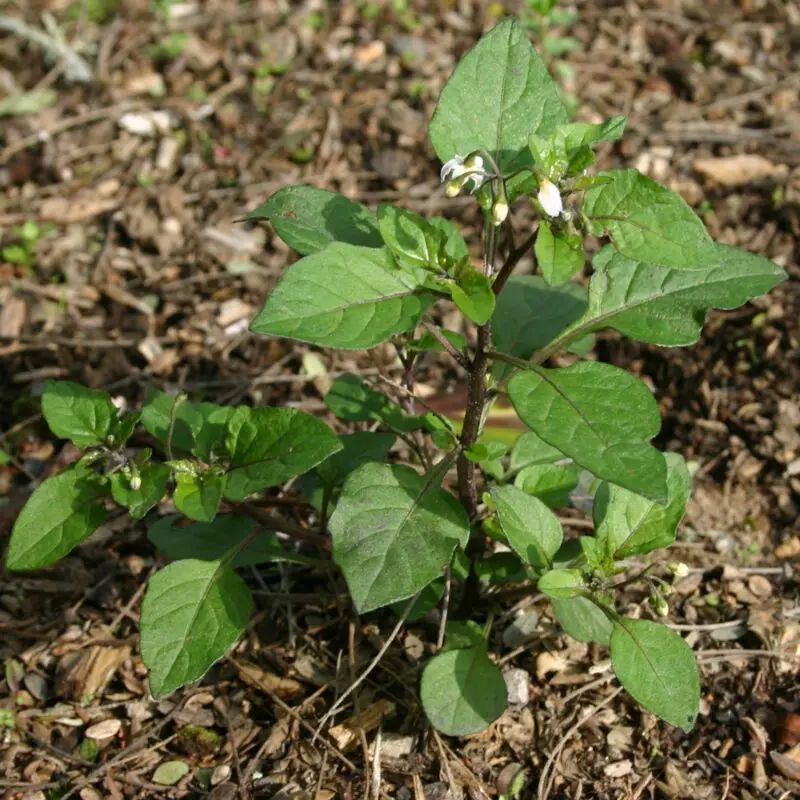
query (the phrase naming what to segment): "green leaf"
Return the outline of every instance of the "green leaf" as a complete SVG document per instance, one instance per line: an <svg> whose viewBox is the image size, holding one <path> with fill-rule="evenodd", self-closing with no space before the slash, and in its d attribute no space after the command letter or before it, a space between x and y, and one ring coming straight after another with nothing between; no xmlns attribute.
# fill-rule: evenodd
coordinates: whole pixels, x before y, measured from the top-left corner
<svg viewBox="0 0 800 800"><path fill-rule="evenodd" d="M636 701L660 718L687 731L692 731L699 709L700 683L698 669L694 654L687 644L678 634L666 627L652 621L621 618L614 626L610 642L612 666L620 682Z"/></svg>
<svg viewBox="0 0 800 800"><path fill-rule="evenodd" d="M592 642L606 646L609 644L613 626L607 616L589 599L585 597L574 597L572 598L556 599L552 600L552 608L556 619L566 633L574 639L584 642Z"/></svg>
<svg viewBox="0 0 800 800"><path fill-rule="evenodd" d="M207 561L188 559L170 563L151 578L143 601L140 624L141 636L140 649L143 660L150 672L150 690L155 697L166 695L183 685L199 679L213 663L224 656L244 631L252 611L252 597L246 585L230 567L227 561Z"/></svg>
<svg viewBox="0 0 800 800"><path fill-rule="evenodd" d="M658 184L634 169L600 173L614 179L609 183L591 188L585 194L582 212L592 220L596 234L607 233L616 249L623 255L631 258L684 270L707 269L718 265L719 254L713 241L700 220L680 195Z"/></svg>
<svg viewBox="0 0 800 800"><path fill-rule="evenodd" d="M514 486L503 486L492 489L491 496L497 508L498 520L509 543L522 559L539 571L544 571L551 567L553 557L560 547L563 539L563 532L558 520L542 501L535 497L530 496Z"/></svg>
<svg viewBox="0 0 800 800"><path fill-rule="evenodd" d="M531 576L530 571L515 552L506 551L494 552L487 558L475 561L474 572L481 582L490 585L497 585L509 583L517 583L528 580Z"/></svg>
<svg viewBox="0 0 800 800"><path fill-rule="evenodd" d="M130 515L135 519L141 519L160 502L166 492L171 472L169 467L165 464L145 464L139 472L138 477L141 482L138 489L134 489L131 484L131 476L118 472L112 475L110 481L112 498L119 504L128 507Z"/></svg>
<svg viewBox="0 0 800 800"><path fill-rule="evenodd" d="M666 500L666 465L662 454L648 443L660 428L660 416L657 402L648 388L639 378L611 365L594 362L580 362L562 369L543 369L520 372L511 379L508 386L509 396L519 416L534 432L596 476L657 501Z"/></svg>
<svg viewBox="0 0 800 800"><path fill-rule="evenodd" d="M482 325L490 319L495 310L496 300L491 283L485 274L473 268L469 268L460 275L457 283L453 285L451 292L454 301L458 307L467 317L478 325Z"/></svg>
<svg viewBox="0 0 800 800"><path fill-rule="evenodd" d="M554 229L551 223L545 220L540 220L535 246L535 252L537 263L546 282L550 285L560 285L565 283L584 266L584 254L583 237L578 234L574 234L564 229Z"/></svg>
<svg viewBox="0 0 800 800"><path fill-rule="evenodd" d="M67 381L47 381L42 397L42 412L51 430L57 437L72 440L75 445L82 448L103 445L117 418L117 410L108 393L87 388L79 384Z"/></svg>
<svg viewBox="0 0 800 800"><path fill-rule="evenodd" d="M538 589L549 597L556 599L572 598L577 596L586 589L582 571L573 569L560 569L547 571L538 581Z"/></svg>
<svg viewBox="0 0 800 800"><path fill-rule="evenodd" d="M486 647L487 634L481 624L473 620L449 620L446 625L444 646L442 650L453 650Z"/></svg>
<svg viewBox="0 0 800 800"><path fill-rule="evenodd" d="M510 454L510 470L517 471L529 465L551 463L563 458L563 454L558 450L550 445L530 430L522 434L515 443Z"/></svg>
<svg viewBox="0 0 800 800"><path fill-rule="evenodd" d="M317 467L316 471L321 483L330 487L340 486L349 474L365 463L386 461L390 450L396 442L395 434L366 431L362 431L338 437L342 448L323 462Z"/></svg>
<svg viewBox="0 0 800 800"><path fill-rule="evenodd" d="M202 474L197 474L189 472L175 472L176 487L173 493L173 501L176 507L188 518L199 522L210 522L214 520L221 500L226 476L216 471L209 471Z"/></svg>
<svg viewBox="0 0 800 800"><path fill-rule="evenodd" d="M13 528L6 556L6 567L11 570L29 570L47 567L62 558L97 529L106 520L106 510L97 502L109 492L102 478L83 465L78 464L70 467L43 482L33 493L17 518Z"/></svg>
<svg viewBox="0 0 800 800"><path fill-rule="evenodd" d="M167 441L174 406L177 401L171 444L174 450L193 454L205 461L210 461L212 453L223 455L225 451L224 446L228 420L234 412L233 408L220 406L212 403L194 403L182 401L164 392L151 389L148 393L142 412L141 421L146 430L164 445Z"/></svg>
<svg viewBox="0 0 800 800"><path fill-rule="evenodd" d="M286 337L323 346L354 349L374 347L394 335L412 329L433 299L432 295L420 289L419 277L401 269L395 264L388 250L358 247L349 244L333 243L323 251L307 256L288 268L250 328L255 333Z"/></svg>
<svg viewBox="0 0 800 800"><path fill-rule="evenodd" d="M617 559L626 558L633 555L642 555L657 549L667 547L674 542L677 528L685 512L691 490L691 478L685 462L681 456L675 453L665 453L667 468L667 501L664 506L619 487L604 483L597 492L593 508L596 536L608 554Z"/></svg>
<svg viewBox="0 0 800 800"><path fill-rule="evenodd" d="M11 463L11 457L4 449L0 448L0 465L6 465Z"/></svg>
<svg viewBox="0 0 800 800"><path fill-rule="evenodd" d="M464 736L482 731L504 712L507 702L507 691L505 681L499 668L489 657L484 646L469 648L448 650L437 655L426 665L421 678L420 696L425 713L434 728L447 736Z"/></svg>
<svg viewBox="0 0 800 800"><path fill-rule="evenodd" d="M421 337L408 342L407 346L410 351L417 351L444 352L445 348L433 334L429 331L425 331ZM460 352L464 352L466 348L466 340L463 335L454 331L442 328L438 328L439 332Z"/></svg>
<svg viewBox="0 0 800 800"><path fill-rule="evenodd" d="M469 258L469 248L461 233L460 229L449 220L441 217L433 217L427 220L428 224L439 230L443 236L443 251L449 260L454 263L463 261Z"/></svg>
<svg viewBox="0 0 800 800"><path fill-rule="evenodd" d="M570 283L560 287L549 287L540 276L512 276L497 300L497 307L492 319L492 327L494 343L497 350L521 358L528 358L534 351L547 344L582 315L586 307L586 289ZM505 364L502 369L509 370Z"/></svg>
<svg viewBox="0 0 800 800"><path fill-rule="evenodd" d="M282 483L288 479L311 469L342 448L340 441L326 424L312 415L294 409L238 407L229 420L226 446L231 459L224 487L225 497L235 501L240 501L257 492Z"/></svg>
<svg viewBox="0 0 800 800"><path fill-rule="evenodd" d="M163 786L172 786L176 784L189 773L190 769L189 765L182 761L174 760L160 764L153 774L152 779L153 783Z"/></svg>
<svg viewBox="0 0 800 800"><path fill-rule="evenodd" d="M562 508L570 505L570 495L577 487L581 470L576 464L536 464L523 468L515 478L514 485L520 489L526 494L538 498L547 506L551 508Z"/></svg>
<svg viewBox="0 0 800 800"><path fill-rule="evenodd" d="M420 476L411 467L370 463L362 466L348 477L330 523L334 560L342 569L356 608L361 613L410 597L441 575L456 546L465 544L469 534L469 526L465 511L455 498L440 488L433 476Z"/></svg>
<svg viewBox="0 0 800 800"><path fill-rule="evenodd" d="M582 147L605 141L616 141L622 137L627 121L625 116L614 116L601 123L591 124L593 123L575 122L559 126L556 132L556 138L562 142L568 153L577 150Z"/></svg>
<svg viewBox="0 0 800 800"><path fill-rule="evenodd" d="M234 567L239 567L274 561L307 562L306 558L287 552L273 533L260 528L252 518L236 514L218 515L211 523L197 522L180 526L182 519L179 515L166 516L148 528L148 539L172 560L193 558L205 561L220 560L233 547L240 548L232 562Z"/></svg>
<svg viewBox="0 0 800 800"><path fill-rule="evenodd" d="M415 622L421 620L436 607L441 600L444 594L445 588L444 580L440 579L426 586L420 593L406 617L407 622ZM401 616L405 613L409 603L408 599L396 602L390 606L396 615Z"/></svg>
<svg viewBox="0 0 800 800"><path fill-rule="evenodd" d="M430 420L427 415L411 415L391 400L384 394L373 389L355 375L345 374L335 380L325 398L325 404L334 415L343 421L363 421L378 422L393 430L404 433L419 429L428 429Z"/></svg>
<svg viewBox="0 0 800 800"><path fill-rule="evenodd" d="M269 198L268 202L247 214L246 220L269 219L279 236L293 249L304 256L323 250L332 242L341 242L356 246L379 248L382 243L375 216L368 208L337 193L308 186L284 187Z"/></svg>
<svg viewBox="0 0 800 800"><path fill-rule="evenodd" d="M431 224L424 218L410 211L390 204L381 204L378 208L378 225L383 241L399 263L426 269L439 267L445 248L446 234L438 227Z"/></svg>
<svg viewBox="0 0 800 800"><path fill-rule="evenodd" d="M605 328L612 328L638 341L665 346L684 346L698 341L705 319L706 311L711 308L733 309L769 291L786 278L786 273L774 263L761 256L721 244L716 244L720 265L704 269L690 270L674 269L628 259L610 247L603 248L593 259L594 270L589 289L589 305L583 317L571 328L576 335Z"/></svg>
<svg viewBox="0 0 800 800"><path fill-rule="evenodd" d="M532 130L545 137L558 125L568 121L568 115L560 99L559 89L529 41L526 32L515 20L505 19L497 24L459 63L443 90L429 128L430 139L438 157L445 162L457 155L465 156L476 150L485 149L494 157L501 172L508 173L532 162L527 140Z"/></svg>

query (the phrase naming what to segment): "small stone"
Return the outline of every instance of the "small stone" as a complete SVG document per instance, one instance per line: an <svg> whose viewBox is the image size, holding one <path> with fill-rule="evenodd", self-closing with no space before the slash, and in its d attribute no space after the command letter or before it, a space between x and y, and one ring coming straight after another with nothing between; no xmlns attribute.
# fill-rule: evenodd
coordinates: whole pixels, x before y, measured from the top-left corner
<svg viewBox="0 0 800 800"><path fill-rule="evenodd" d="M512 668L505 671L503 675L507 688L509 705L514 705L523 706L528 704L530 698L529 687L530 676L526 671L518 668Z"/></svg>
<svg viewBox="0 0 800 800"><path fill-rule="evenodd" d="M220 765L215 767L212 773L210 781L212 786L216 786L227 780L231 774L231 768L227 765Z"/></svg>
<svg viewBox="0 0 800 800"><path fill-rule="evenodd" d="M397 760L410 756L413 751L415 743L415 737L411 735L406 735L394 733L382 733L381 738L381 746L380 751L381 759Z"/></svg>
<svg viewBox="0 0 800 800"><path fill-rule="evenodd" d="M751 593L757 597L763 599L770 597L772 593L772 585L763 575L752 575L748 581L748 587Z"/></svg>

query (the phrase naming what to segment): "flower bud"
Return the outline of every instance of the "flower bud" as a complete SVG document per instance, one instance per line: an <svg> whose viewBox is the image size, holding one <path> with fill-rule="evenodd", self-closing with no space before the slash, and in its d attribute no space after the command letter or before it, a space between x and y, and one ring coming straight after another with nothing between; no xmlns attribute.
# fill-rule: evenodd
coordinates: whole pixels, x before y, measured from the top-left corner
<svg viewBox="0 0 800 800"><path fill-rule="evenodd" d="M452 198L456 197L459 193L461 189L462 185L462 181L458 179L453 179L446 184L445 193L448 198Z"/></svg>
<svg viewBox="0 0 800 800"><path fill-rule="evenodd" d="M130 479L130 486L133 491L139 491L141 488L142 482L140 474L134 474Z"/></svg>
<svg viewBox="0 0 800 800"><path fill-rule="evenodd" d="M498 200L492 207L492 224L496 227L502 224L508 216L509 210L508 204L502 200Z"/></svg>
<svg viewBox="0 0 800 800"><path fill-rule="evenodd" d="M689 568L685 563L681 562L668 562L667 567L676 577L681 578L688 576L689 572Z"/></svg>
<svg viewBox="0 0 800 800"><path fill-rule="evenodd" d="M655 593L650 596L650 604L658 615L665 618L669 612L669 605L661 594Z"/></svg>
<svg viewBox="0 0 800 800"><path fill-rule="evenodd" d="M552 218L558 217L563 211L563 202L558 187L549 180L545 178L540 183L537 198L545 213Z"/></svg>

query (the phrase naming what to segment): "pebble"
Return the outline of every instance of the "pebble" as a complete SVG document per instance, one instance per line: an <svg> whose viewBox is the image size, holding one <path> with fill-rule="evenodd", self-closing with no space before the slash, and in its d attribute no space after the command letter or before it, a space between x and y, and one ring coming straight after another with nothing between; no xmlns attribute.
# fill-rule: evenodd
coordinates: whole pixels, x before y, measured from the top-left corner
<svg viewBox="0 0 800 800"><path fill-rule="evenodd" d="M530 676L526 671L518 668L512 668L505 671L503 675L507 688L509 705L523 706L528 704L530 698L529 685Z"/></svg>

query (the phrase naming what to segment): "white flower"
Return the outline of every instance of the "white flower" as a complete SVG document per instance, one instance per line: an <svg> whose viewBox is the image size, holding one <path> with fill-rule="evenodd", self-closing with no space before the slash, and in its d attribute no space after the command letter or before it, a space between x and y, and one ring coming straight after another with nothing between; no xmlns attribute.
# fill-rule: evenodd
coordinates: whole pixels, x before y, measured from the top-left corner
<svg viewBox="0 0 800 800"><path fill-rule="evenodd" d="M537 198L543 209L547 215L554 218L559 216L563 211L563 205L561 196L557 186L549 180L545 178L540 183Z"/></svg>
<svg viewBox="0 0 800 800"><path fill-rule="evenodd" d="M502 224L508 216L509 211L509 207L507 203L499 199L492 208L492 221L494 226L496 227Z"/></svg>
<svg viewBox="0 0 800 800"><path fill-rule="evenodd" d="M667 565L668 568L676 577L681 578L685 577L689 574L689 570L688 566L684 563L680 562L669 562Z"/></svg>
<svg viewBox="0 0 800 800"><path fill-rule="evenodd" d="M446 191L448 197L455 197L462 188L469 188L468 184L472 182L471 192L479 188L487 178L483 158L477 155L467 156L460 156L456 155L442 166L440 174L441 181L448 184Z"/></svg>

